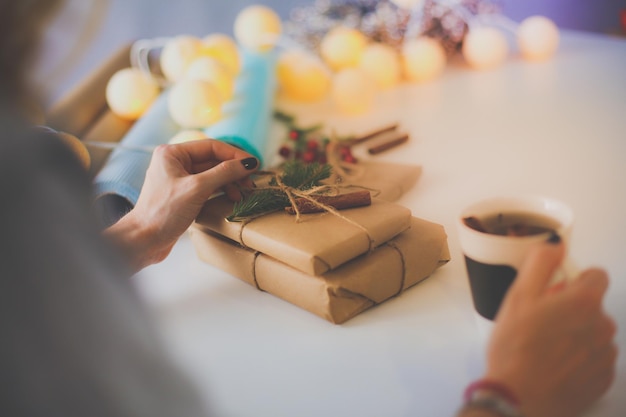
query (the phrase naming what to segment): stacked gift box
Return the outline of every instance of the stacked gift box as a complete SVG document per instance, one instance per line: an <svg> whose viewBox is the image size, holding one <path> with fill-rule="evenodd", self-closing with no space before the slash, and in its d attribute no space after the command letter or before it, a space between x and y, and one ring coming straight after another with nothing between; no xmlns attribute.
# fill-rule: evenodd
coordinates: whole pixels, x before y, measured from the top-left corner
<svg viewBox="0 0 626 417"><path fill-rule="evenodd" d="M224 197L218 197L206 203L190 232L199 257L206 262L239 278L260 290L268 292L334 323L342 323L369 308L393 297L428 277L450 259L445 232L442 226L412 216L410 210L397 204L374 198L370 206L341 210L339 215L329 212L303 214L299 220L283 211L274 212L245 222L230 222L225 220L232 210L233 204Z"/></svg>

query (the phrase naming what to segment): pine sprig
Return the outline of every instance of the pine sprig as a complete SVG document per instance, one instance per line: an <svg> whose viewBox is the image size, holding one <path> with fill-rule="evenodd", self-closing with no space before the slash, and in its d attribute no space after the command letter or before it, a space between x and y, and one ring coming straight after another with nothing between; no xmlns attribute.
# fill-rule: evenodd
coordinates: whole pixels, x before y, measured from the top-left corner
<svg viewBox="0 0 626 417"><path fill-rule="evenodd" d="M327 164L320 164L316 163L306 164L299 161L290 161L285 163L281 177L282 182L289 187L295 188L301 190L306 190L318 185L322 181L330 177L331 173L331 166Z"/></svg>
<svg viewBox="0 0 626 417"><path fill-rule="evenodd" d="M289 199L283 191L279 189L275 189L260 188L254 190L246 197L242 201L235 203L232 213L226 219L233 222L242 221L282 209L290 205ZM302 191L307 190L320 185L321 181L330 177L332 170L330 165L322 165L315 163L307 164L300 161L291 161L283 166L283 172L280 176L280 181L288 187ZM273 187L279 185L275 177L268 184Z"/></svg>
<svg viewBox="0 0 626 417"><path fill-rule="evenodd" d="M233 207L233 212L226 219L232 222L237 222L241 221L264 214L267 214L281 209L289 205L289 200L284 194L276 190L260 189L262 190L255 191L248 197L243 199L239 202L236 202Z"/></svg>

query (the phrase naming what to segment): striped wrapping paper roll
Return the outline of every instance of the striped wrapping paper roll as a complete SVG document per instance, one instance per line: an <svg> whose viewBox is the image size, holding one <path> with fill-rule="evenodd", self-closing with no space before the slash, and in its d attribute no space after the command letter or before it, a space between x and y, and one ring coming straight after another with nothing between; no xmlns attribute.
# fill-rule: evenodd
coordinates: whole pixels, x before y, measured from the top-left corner
<svg viewBox="0 0 626 417"><path fill-rule="evenodd" d="M168 92L165 90L141 118L137 120L120 142L121 146L113 151L102 169L94 179L95 197L95 208L104 226L114 223L136 205L145 177L151 158L151 153L142 149L148 149L168 142L175 134L179 132L180 128L170 117L167 104Z"/></svg>

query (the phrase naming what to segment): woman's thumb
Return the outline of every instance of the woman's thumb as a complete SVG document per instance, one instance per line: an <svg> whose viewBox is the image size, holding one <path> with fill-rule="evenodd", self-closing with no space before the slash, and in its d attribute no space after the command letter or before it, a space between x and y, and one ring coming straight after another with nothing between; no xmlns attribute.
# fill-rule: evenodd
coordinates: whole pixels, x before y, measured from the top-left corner
<svg viewBox="0 0 626 417"><path fill-rule="evenodd" d="M552 279L563 260L565 253L565 245L560 242L548 242L531 249L517 275L509 291L513 297L521 297L525 299L537 299L551 285Z"/></svg>
<svg viewBox="0 0 626 417"><path fill-rule="evenodd" d="M234 159L223 161L212 168L198 174L201 178L202 185L211 193L229 184L243 179L247 177L256 170L259 165L259 161L253 157L250 157L238 160Z"/></svg>

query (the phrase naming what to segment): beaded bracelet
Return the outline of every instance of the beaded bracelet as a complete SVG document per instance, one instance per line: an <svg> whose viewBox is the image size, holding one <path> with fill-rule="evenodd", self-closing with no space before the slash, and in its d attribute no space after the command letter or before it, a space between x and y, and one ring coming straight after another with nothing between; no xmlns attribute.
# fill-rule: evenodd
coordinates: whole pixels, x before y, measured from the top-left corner
<svg viewBox="0 0 626 417"><path fill-rule="evenodd" d="M464 393L464 400L469 401L479 393L482 391L488 391L496 394L504 399L514 407L519 407L519 401L516 395L505 385L497 381L486 379L479 379L479 380L472 382L466 389Z"/></svg>
<svg viewBox="0 0 626 417"><path fill-rule="evenodd" d="M513 392L507 387L499 382L485 379L481 379L470 384L466 389L464 395L465 404L461 411L475 409L482 409L491 411L502 417L523 417L519 409L519 401Z"/></svg>

